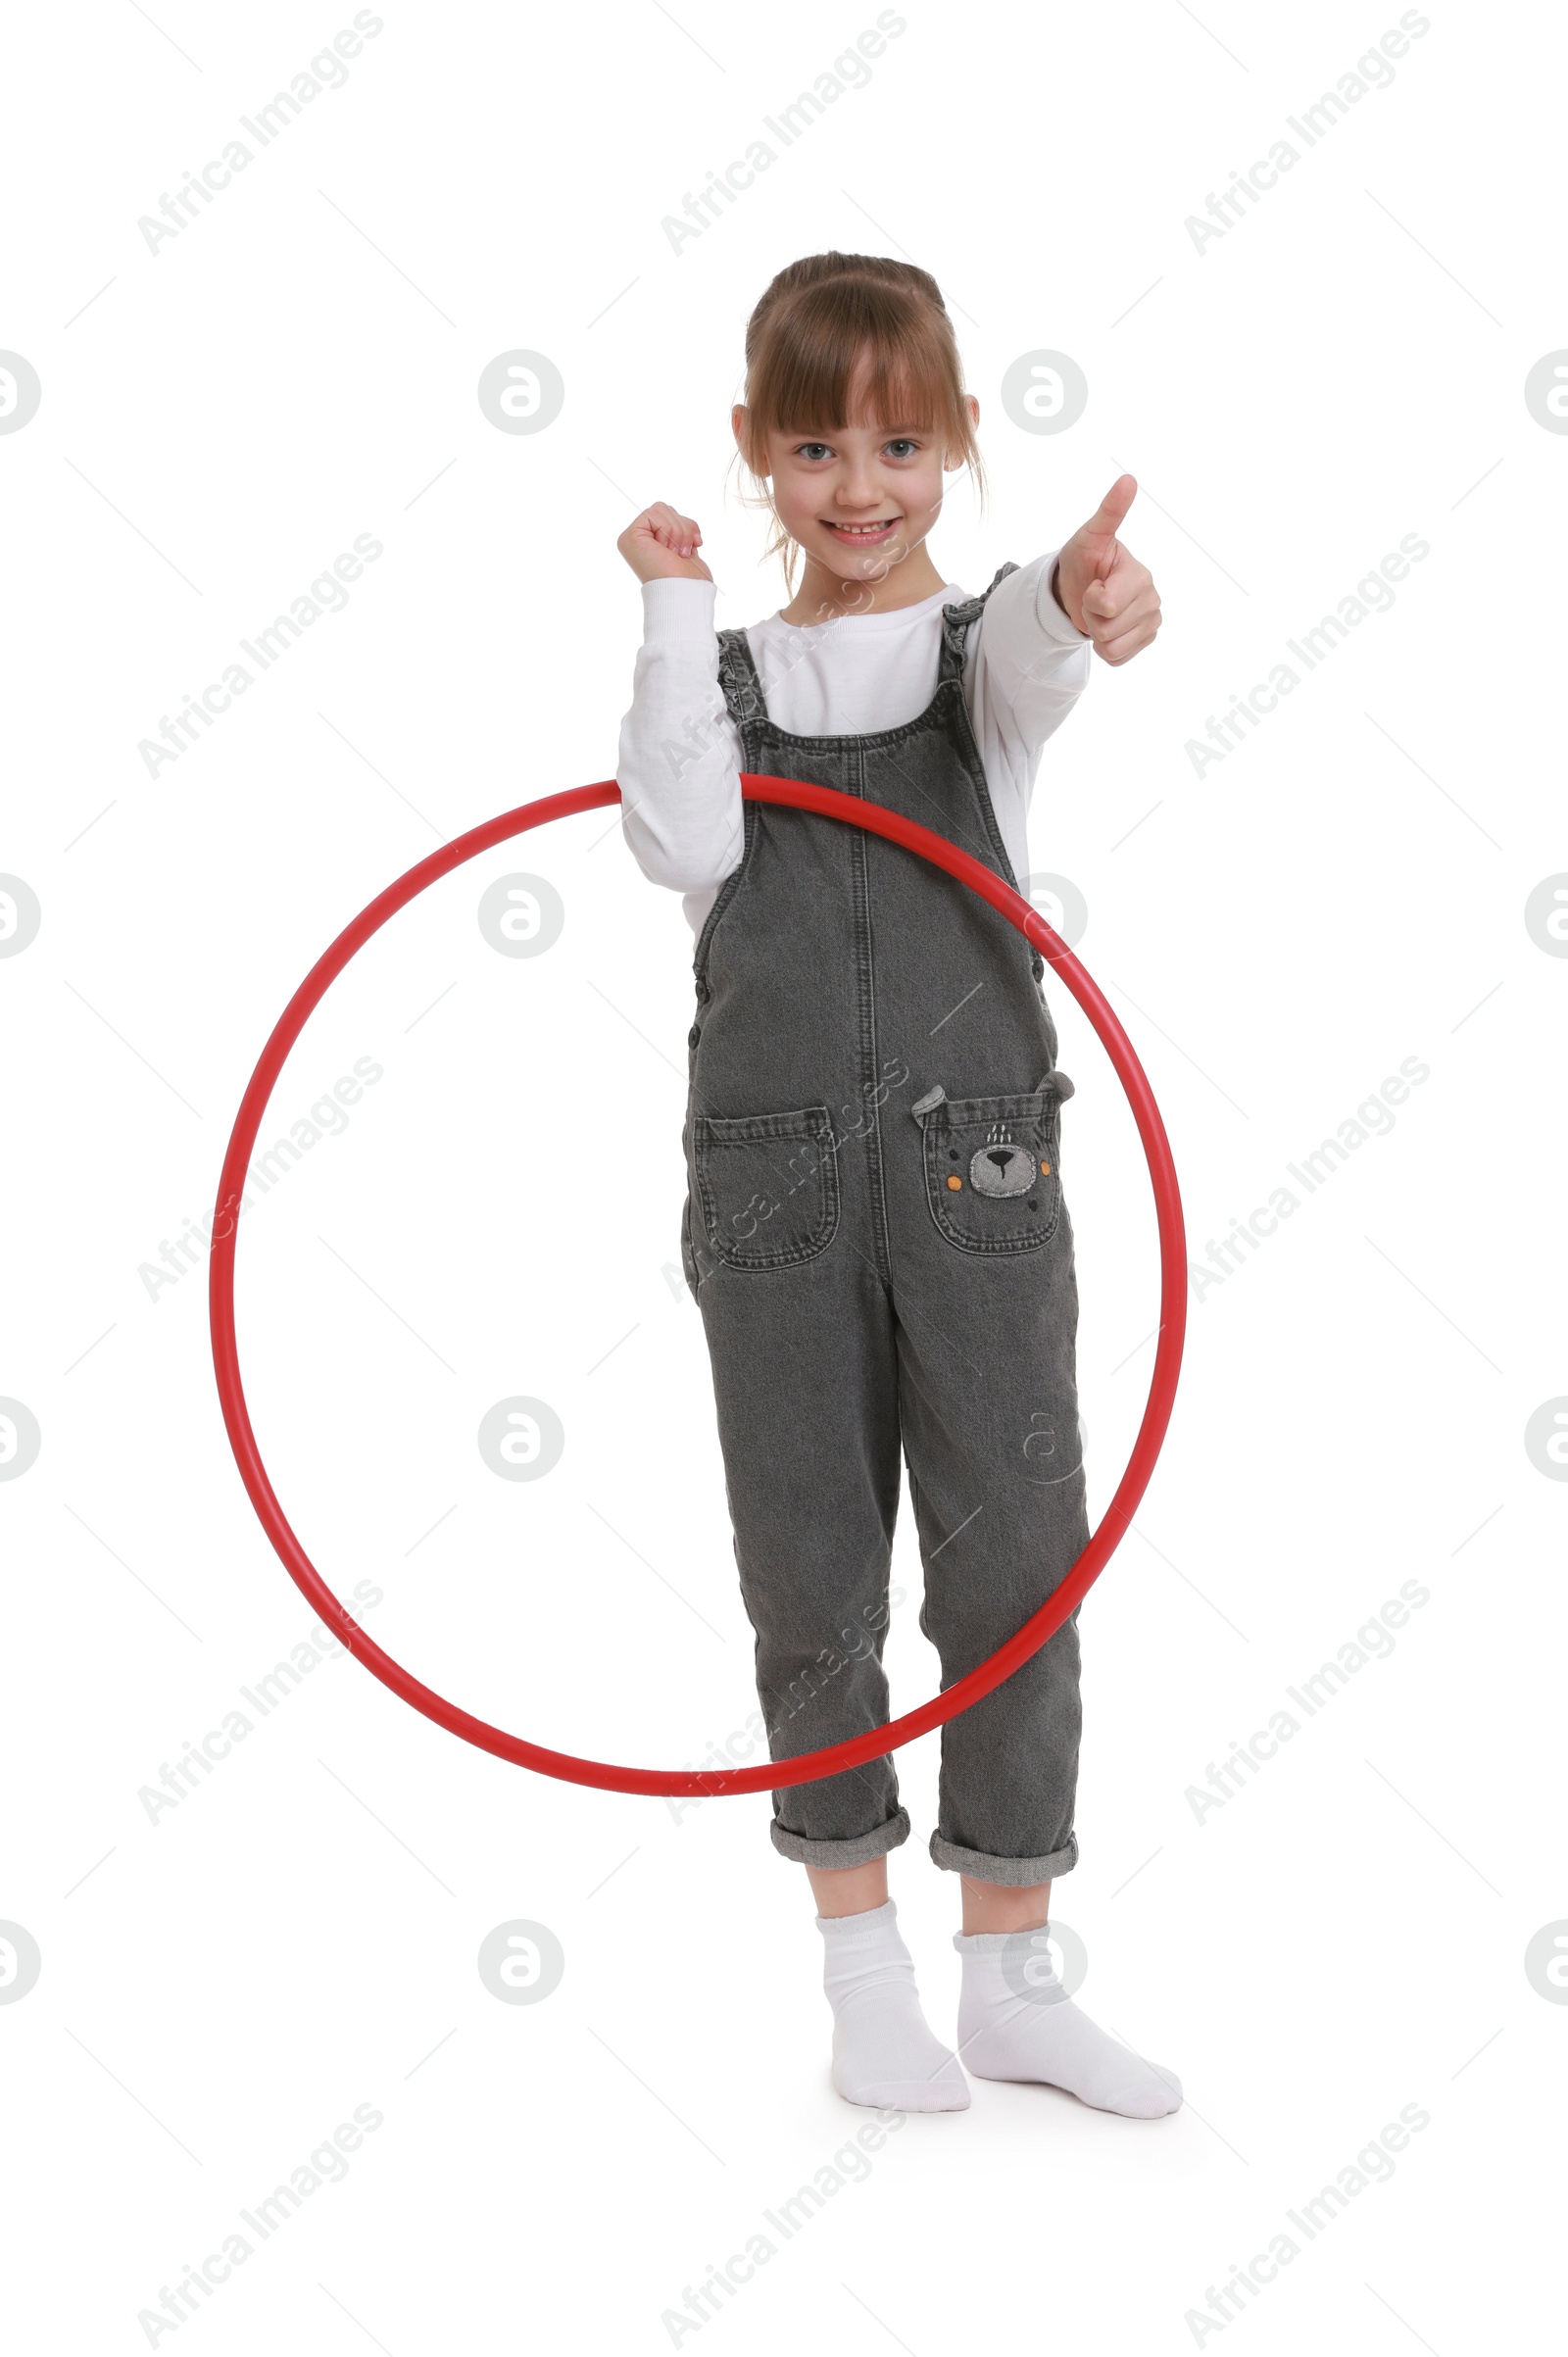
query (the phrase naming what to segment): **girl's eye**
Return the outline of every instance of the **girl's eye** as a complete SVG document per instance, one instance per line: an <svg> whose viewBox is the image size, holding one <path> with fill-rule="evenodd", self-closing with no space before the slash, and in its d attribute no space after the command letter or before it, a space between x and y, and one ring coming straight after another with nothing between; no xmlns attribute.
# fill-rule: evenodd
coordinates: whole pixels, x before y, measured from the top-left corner
<svg viewBox="0 0 1568 2357"><path fill-rule="evenodd" d="M830 455L829 445L819 442L808 442L799 446L798 455L808 461L812 461Z"/></svg>
<svg viewBox="0 0 1568 2357"><path fill-rule="evenodd" d="M886 445L888 453L896 458L905 458L914 455L917 445L912 437L896 437Z"/></svg>

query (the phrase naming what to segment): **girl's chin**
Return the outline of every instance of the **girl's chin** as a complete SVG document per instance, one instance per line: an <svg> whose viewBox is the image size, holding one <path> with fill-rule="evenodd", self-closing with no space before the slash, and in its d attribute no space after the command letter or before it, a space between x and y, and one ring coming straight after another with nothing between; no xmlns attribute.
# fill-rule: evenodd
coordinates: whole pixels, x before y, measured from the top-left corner
<svg viewBox="0 0 1568 2357"><path fill-rule="evenodd" d="M890 569L909 554L909 542L901 534L858 550L851 544L830 537L808 544L808 552L821 567L841 579L855 581L883 578Z"/></svg>

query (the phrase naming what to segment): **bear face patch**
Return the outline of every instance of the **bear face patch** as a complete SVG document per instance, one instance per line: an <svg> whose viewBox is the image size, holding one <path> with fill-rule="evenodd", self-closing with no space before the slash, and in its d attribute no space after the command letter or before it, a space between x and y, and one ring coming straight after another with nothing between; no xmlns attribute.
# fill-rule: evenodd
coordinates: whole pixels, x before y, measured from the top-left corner
<svg viewBox="0 0 1568 2357"><path fill-rule="evenodd" d="M969 1163L970 1183L978 1194L996 1198L1010 1197L1026 1193L1039 1177L1039 1162L1029 1148L1010 1139L999 1128L998 1132L974 1153Z"/></svg>

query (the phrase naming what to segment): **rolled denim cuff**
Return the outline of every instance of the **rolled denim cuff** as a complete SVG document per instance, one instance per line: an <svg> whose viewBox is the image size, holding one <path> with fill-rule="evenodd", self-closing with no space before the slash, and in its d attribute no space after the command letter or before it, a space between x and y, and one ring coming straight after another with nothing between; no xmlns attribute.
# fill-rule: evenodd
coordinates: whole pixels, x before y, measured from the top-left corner
<svg viewBox="0 0 1568 2357"><path fill-rule="evenodd" d="M911 1830L907 1811L901 1807L888 1822L864 1835L843 1840L812 1840L790 1831L775 1818L768 1829L774 1845L785 1858L819 1869L842 1869L859 1866L884 1855L906 1841Z"/></svg>
<svg viewBox="0 0 1568 2357"><path fill-rule="evenodd" d="M1011 1887L1028 1887L1052 1881L1072 1870L1078 1861L1079 1852L1076 1834L1069 1835L1067 1846L1053 1853L1029 1858L1001 1857L955 1845L933 1832L930 1841L930 1854L937 1867L990 1883Z"/></svg>

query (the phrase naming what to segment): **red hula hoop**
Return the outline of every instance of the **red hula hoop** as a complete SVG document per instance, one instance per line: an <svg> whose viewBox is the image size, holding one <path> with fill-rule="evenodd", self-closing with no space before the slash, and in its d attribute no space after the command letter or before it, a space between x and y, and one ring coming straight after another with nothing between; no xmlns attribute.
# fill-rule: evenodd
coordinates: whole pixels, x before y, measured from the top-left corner
<svg viewBox="0 0 1568 2357"><path fill-rule="evenodd" d="M633 1793L710 1797L782 1789L822 1778L891 1752L953 1718L996 1689L1062 1625L1109 1560L1150 1482L1172 1412L1185 1332L1187 1274L1185 1232L1177 1179L1162 1120L1142 1066L1113 1009L1068 947L998 874L939 835L881 806L809 783L742 772L744 798L810 810L886 837L954 876L993 906L1041 952L1065 984L1102 1041L1129 1100L1151 1173L1157 1216L1162 1277L1160 1323L1148 1400L1128 1463L1106 1512L1077 1562L1042 1607L987 1661L917 1708L855 1739L792 1758L726 1770L662 1771L599 1762L546 1748L484 1722L426 1687L374 1643L328 1589L295 1536L273 1492L252 1429L237 1357L233 1290L237 1210L262 1119L288 1054L332 982L374 933L429 885L484 852L530 829L620 800L612 779L536 800L465 832L397 878L341 932L299 986L267 1041L239 1105L221 1170L211 1255L210 1321L218 1392L233 1454L259 1520L287 1571L322 1622L337 1630L353 1655L393 1693L448 1732L505 1760L563 1781Z"/></svg>

